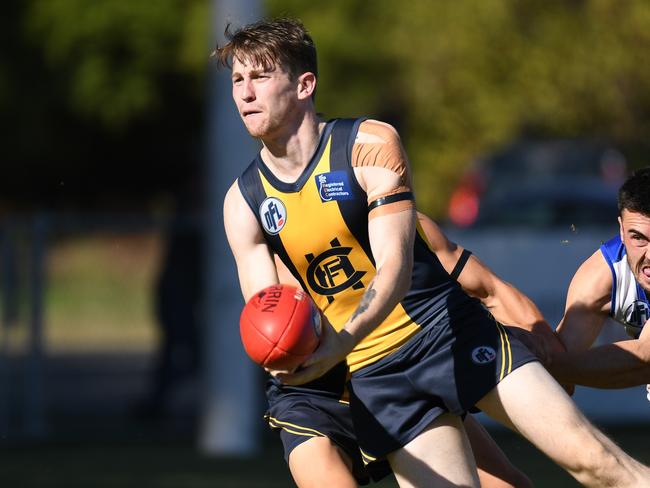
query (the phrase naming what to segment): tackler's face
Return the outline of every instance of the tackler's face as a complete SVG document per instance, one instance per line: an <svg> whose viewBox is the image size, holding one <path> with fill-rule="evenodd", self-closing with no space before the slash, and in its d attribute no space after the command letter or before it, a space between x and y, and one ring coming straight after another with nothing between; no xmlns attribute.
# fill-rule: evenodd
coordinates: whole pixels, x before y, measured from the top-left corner
<svg viewBox="0 0 650 488"><path fill-rule="evenodd" d="M650 292L650 216L635 212L632 212L624 209L619 219L621 238L626 248L626 252L629 265L634 274L637 281L646 292Z"/></svg>
<svg viewBox="0 0 650 488"><path fill-rule="evenodd" d="M296 111L296 82L291 80L289 74L278 66L271 70L234 57L232 67L232 94L239 113L250 135L261 139L278 137L286 126L291 124L291 117Z"/></svg>

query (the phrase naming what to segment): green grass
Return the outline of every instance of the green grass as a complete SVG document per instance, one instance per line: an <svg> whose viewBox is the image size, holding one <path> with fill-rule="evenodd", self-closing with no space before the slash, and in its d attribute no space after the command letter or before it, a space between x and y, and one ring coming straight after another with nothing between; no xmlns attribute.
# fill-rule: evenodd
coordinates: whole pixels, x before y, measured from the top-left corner
<svg viewBox="0 0 650 488"><path fill-rule="evenodd" d="M223 458L210 458L200 455L190 441L139 440L127 442L114 440L109 442L94 441L55 443L39 445L16 446L0 449L0 486L33 488L143 488L281 488L294 486L282 457L278 440L274 438L264 442L266 446L261 454L249 459ZM529 476L538 487L558 488L579 486L575 481L526 442L509 432L497 431L494 435L497 441L513 462ZM646 440L647 426L607 429L612 438L616 439L629 453L645 463L650 463L650 448ZM397 486L394 481L389 479L373 486L384 488Z"/></svg>

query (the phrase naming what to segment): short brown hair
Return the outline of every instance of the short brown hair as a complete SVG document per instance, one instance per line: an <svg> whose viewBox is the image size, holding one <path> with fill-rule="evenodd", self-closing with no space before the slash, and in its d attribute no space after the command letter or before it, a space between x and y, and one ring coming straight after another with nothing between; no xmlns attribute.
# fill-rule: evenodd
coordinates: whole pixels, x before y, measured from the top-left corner
<svg viewBox="0 0 650 488"><path fill-rule="evenodd" d="M642 214L646 216L650 216L650 167L646 167L635 171L633 175L628 178L619 190L618 197L619 214L624 210Z"/></svg>
<svg viewBox="0 0 650 488"><path fill-rule="evenodd" d="M217 46L211 55L217 59L220 66L232 67L232 61L235 57L240 61L247 60L270 71L277 67L283 68L293 79L306 72L312 72L317 78L317 57L314 42L302 23L298 20L288 19L276 19L272 20L263 20L241 27L233 32L229 23L226 28L225 35L229 42L221 47Z"/></svg>

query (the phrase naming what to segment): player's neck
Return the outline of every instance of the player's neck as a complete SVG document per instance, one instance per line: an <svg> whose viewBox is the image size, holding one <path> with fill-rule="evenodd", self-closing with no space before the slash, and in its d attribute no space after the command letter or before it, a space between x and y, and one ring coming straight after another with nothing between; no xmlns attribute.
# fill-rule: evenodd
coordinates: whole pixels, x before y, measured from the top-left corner
<svg viewBox="0 0 650 488"><path fill-rule="evenodd" d="M262 141L264 146L261 152L261 157L265 163L280 180L291 182L295 181L301 174L312 158L319 144L320 136L325 125L313 112L309 112L301 119L296 121L293 126L287 126L284 131L276 136Z"/></svg>

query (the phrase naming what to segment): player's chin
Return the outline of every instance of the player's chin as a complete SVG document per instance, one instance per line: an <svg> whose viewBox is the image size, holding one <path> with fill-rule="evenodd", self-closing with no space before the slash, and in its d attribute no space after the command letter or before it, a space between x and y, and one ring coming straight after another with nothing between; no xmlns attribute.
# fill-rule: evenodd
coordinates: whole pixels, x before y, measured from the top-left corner
<svg viewBox="0 0 650 488"><path fill-rule="evenodd" d="M266 125L259 122L260 121L253 120L253 116L244 117L244 123L247 130L250 135L255 138L261 138L265 136L268 131Z"/></svg>

